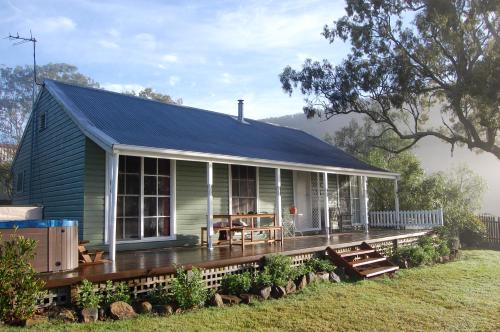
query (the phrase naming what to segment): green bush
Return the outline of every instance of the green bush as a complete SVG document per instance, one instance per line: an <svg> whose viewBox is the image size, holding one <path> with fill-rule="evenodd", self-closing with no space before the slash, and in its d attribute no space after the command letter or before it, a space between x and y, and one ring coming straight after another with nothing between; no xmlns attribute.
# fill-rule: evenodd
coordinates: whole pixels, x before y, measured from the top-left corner
<svg viewBox="0 0 500 332"><path fill-rule="evenodd" d="M306 264L302 264L292 269L292 279L296 280L297 279L309 273L310 272L314 272L314 271L311 266L310 266Z"/></svg>
<svg viewBox="0 0 500 332"><path fill-rule="evenodd" d="M82 309L95 309L100 307L99 305L103 298L99 292L95 290L93 283L85 279L84 279L78 288L77 301L77 305Z"/></svg>
<svg viewBox="0 0 500 332"><path fill-rule="evenodd" d="M292 267L291 268L292 261L290 257L282 255L274 255L266 257L263 270L258 276L257 279L259 285L264 286L274 285L277 286L286 286L289 280L294 277L294 271Z"/></svg>
<svg viewBox="0 0 500 332"><path fill-rule="evenodd" d="M162 305L167 304L173 301L172 299L172 295L168 292L168 290L163 287L159 285L158 285L153 289L147 292L146 298L151 304L156 305Z"/></svg>
<svg viewBox="0 0 500 332"><path fill-rule="evenodd" d="M202 269L194 268L190 271L186 271L182 268L177 268L176 277L172 282L171 287L172 297L180 308L187 309L203 306L209 295L209 293L206 289L202 274Z"/></svg>
<svg viewBox="0 0 500 332"><path fill-rule="evenodd" d="M311 271L316 272L332 272L335 270L335 266L329 261L330 260L317 258L313 258L308 261L305 264Z"/></svg>
<svg viewBox="0 0 500 332"><path fill-rule="evenodd" d="M0 243L0 319L8 324L17 324L31 317L34 313L36 308L37 302L43 294L42 290L44 285L42 281L37 278L37 274L29 262L34 258L37 242L15 234L10 237L10 240Z"/></svg>
<svg viewBox="0 0 500 332"><path fill-rule="evenodd" d="M108 280L102 293L102 299L104 305L109 305L114 302L122 301L130 304L130 290L125 282L120 282L115 284L110 280Z"/></svg>
<svg viewBox="0 0 500 332"><path fill-rule="evenodd" d="M221 286L224 292L228 294L237 295L241 294L246 293L250 290L251 286L252 280L251 276L249 272L245 272L241 274L228 274L223 277L221 282Z"/></svg>
<svg viewBox="0 0 500 332"><path fill-rule="evenodd" d="M396 251L393 257L396 261L403 262L405 261L412 267L424 265L430 265L438 261L440 257L449 255L450 251L446 240L439 237L434 238L429 236L426 236L419 239L416 246L399 248Z"/></svg>

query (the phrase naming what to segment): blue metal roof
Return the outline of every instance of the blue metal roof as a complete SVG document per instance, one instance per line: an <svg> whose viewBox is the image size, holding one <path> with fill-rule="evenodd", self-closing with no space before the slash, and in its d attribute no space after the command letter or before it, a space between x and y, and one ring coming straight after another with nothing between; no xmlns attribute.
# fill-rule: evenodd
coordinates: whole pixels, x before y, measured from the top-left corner
<svg viewBox="0 0 500 332"><path fill-rule="evenodd" d="M245 123L239 122L236 117L220 113L189 107L164 103L98 89L81 87L46 79L45 86L52 95L63 104L81 126L89 128L100 136L109 138L110 144L122 144L145 147L207 153L220 155L253 158L276 161L345 168L368 171L383 172L387 171L369 165L333 146L303 131L245 118Z"/></svg>

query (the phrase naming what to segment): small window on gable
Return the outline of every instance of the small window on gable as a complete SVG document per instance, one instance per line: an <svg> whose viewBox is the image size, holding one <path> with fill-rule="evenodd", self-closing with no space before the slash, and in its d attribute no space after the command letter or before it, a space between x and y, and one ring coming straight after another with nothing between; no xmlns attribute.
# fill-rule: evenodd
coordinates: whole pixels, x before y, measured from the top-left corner
<svg viewBox="0 0 500 332"><path fill-rule="evenodd" d="M16 186L16 192L18 192L19 193L24 191L24 187L25 171L24 171L17 173Z"/></svg>
<svg viewBox="0 0 500 332"><path fill-rule="evenodd" d="M47 123L47 119L46 112L42 112L40 115L39 120L39 131L46 129Z"/></svg>

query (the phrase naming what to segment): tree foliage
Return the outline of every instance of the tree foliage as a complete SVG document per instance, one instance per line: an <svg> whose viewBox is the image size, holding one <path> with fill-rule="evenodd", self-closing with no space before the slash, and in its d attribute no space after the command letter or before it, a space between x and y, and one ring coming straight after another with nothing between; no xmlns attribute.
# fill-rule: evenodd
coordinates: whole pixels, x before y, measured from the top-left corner
<svg viewBox="0 0 500 332"><path fill-rule="evenodd" d="M500 2L491 0L443 0L431 1L417 0L371 1L347 0L346 15L324 29L323 36L332 43L338 40L351 42L351 49L346 59L338 66L334 66L327 59L320 62L305 61L301 70L294 70L289 66L284 69L280 77L283 89L290 94L299 86L301 93L307 96L304 112L309 117L318 116L328 118L341 114L357 113L367 115L372 122L382 124L378 135L394 134L404 140L404 145L395 150L392 146L384 148L394 151L401 151L409 148L424 137L434 136L454 146L461 145L491 153L500 159L500 95L499 91L500 75ZM437 121L440 125L432 125Z"/></svg>
<svg viewBox="0 0 500 332"><path fill-rule="evenodd" d="M127 94L147 99L159 101L165 103L173 104L177 104L181 105L183 101L179 98L174 100L170 95L157 92L156 92L151 88L144 88L144 89L138 92L134 91L134 90L125 92L127 93Z"/></svg>

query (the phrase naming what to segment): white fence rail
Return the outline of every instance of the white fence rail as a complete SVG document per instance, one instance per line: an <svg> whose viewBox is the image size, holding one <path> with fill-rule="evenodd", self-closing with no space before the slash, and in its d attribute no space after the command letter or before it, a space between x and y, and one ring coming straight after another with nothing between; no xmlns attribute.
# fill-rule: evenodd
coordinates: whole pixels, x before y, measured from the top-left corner
<svg viewBox="0 0 500 332"><path fill-rule="evenodd" d="M441 208L436 210L408 211L400 211L399 214L395 211L369 211L369 226L376 228L387 228L410 229L431 229L443 225L443 213Z"/></svg>

